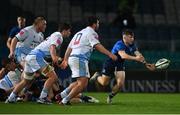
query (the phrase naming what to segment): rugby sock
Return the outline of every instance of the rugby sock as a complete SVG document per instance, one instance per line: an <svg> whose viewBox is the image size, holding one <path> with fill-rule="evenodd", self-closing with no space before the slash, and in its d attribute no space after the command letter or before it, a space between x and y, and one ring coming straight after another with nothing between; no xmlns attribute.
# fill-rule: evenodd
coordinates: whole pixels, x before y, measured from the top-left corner
<svg viewBox="0 0 180 115"><path fill-rule="evenodd" d="M65 104L70 100L70 97L69 96L65 96L67 97L63 98L62 103Z"/></svg>
<svg viewBox="0 0 180 115"><path fill-rule="evenodd" d="M9 101L17 101L15 100L17 96L17 93L16 95L13 91L8 98Z"/></svg>
<svg viewBox="0 0 180 115"><path fill-rule="evenodd" d="M109 97L112 98L117 94L112 92L110 94L109 92Z"/></svg>
<svg viewBox="0 0 180 115"><path fill-rule="evenodd" d="M45 88L43 88L40 95L40 98L44 98L47 97L48 93L48 90Z"/></svg>
<svg viewBox="0 0 180 115"><path fill-rule="evenodd" d="M25 95L26 92L27 94L28 88L26 87L25 88L24 87L22 91Z"/></svg>
<svg viewBox="0 0 180 115"><path fill-rule="evenodd" d="M70 90L71 89L67 88L62 92L60 94L62 99L63 98L64 98L69 94Z"/></svg>

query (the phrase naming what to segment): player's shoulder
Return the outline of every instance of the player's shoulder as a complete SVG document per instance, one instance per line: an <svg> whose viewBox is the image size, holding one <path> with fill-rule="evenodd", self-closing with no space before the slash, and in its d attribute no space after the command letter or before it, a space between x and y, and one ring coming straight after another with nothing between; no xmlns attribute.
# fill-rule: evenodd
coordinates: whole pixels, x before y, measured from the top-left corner
<svg viewBox="0 0 180 115"><path fill-rule="evenodd" d="M125 45L123 41L122 40L118 40L115 44L116 45Z"/></svg>
<svg viewBox="0 0 180 115"><path fill-rule="evenodd" d="M61 36L61 33L59 32L55 32L50 35L52 36Z"/></svg>
<svg viewBox="0 0 180 115"><path fill-rule="evenodd" d="M95 30L90 27L86 27L86 28L81 31L83 31L88 34L98 34L94 31Z"/></svg>
<svg viewBox="0 0 180 115"><path fill-rule="evenodd" d="M62 36L63 35L59 32L55 32L51 34L50 37L55 38L63 39Z"/></svg>
<svg viewBox="0 0 180 115"><path fill-rule="evenodd" d="M33 26L28 26L23 29L24 30L33 30Z"/></svg>
<svg viewBox="0 0 180 115"><path fill-rule="evenodd" d="M14 31L19 30L19 27L17 26L13 26L15 27L12 27L10 31Z"/></svg>

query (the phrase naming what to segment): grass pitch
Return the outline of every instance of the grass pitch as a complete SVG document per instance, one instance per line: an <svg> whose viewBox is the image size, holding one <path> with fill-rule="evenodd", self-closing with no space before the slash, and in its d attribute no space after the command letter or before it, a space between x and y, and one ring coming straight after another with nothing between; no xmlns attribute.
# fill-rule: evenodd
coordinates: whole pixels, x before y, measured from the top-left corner
<svg viewBox="0 0 180 115"><path fill-rule="evenodd" d="M100 100L100 103L88 103L90 104L85 103L73 104L70 106L64 106L56 104L50 105L46 105L38 104L34 102L20 102L13 104L4 104L4 102L0 102L0 114L15 114L13 113L20 114L71 114L180 114L180 94L166 94L138 93L120 93L114 97L113 102L113 104L106 104L106 101L107 93L87 93L85 94L93 96Z"/></svg>

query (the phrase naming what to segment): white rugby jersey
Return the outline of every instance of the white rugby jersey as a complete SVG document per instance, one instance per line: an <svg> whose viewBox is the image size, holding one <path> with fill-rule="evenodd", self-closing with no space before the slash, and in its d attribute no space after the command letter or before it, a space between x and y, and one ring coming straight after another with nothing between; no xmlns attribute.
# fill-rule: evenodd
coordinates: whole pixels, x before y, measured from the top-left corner
<svg viewBox="0 0 180 115"><path fill-rule="evenodd" d="M54 33L50 35L47 39L40 44L34 49L30 52L30 55L36 55L36 54L40 55L44 57L50 57L51 56L50 53L50 49L49 51L51 44L52 46L52 44L56 46L57 49L60 48L61 44L62 44L63 40L62 36L60 32L54 32Z"/></svg>
<svg viewBox="0 0 180 115"><path fill-rule="evenodd" d="M93 50L94 45L98 44L99 42L98 38L98 34L90 27L86 27L86 28L76 33L72 39L68 47L72 48L72 52L71 52L70 56L76 56L74 57L84 58L88 60L89 60L91 54Z"/></svg>
<svg viewBox="0 0 180 115"><path fill-rule="evenodd" d="M15 71L12 71L8 72L7 76L9 80L10 80L13 85L13 86L20 82L21 80L21 73L19 69L15 69Z"/></svg>
<svg viewBox="0 0 180 115"><path fill-rule="evenodd" d="M44 40L44 36L43 36L42 32L37 33L34 26L32 25L33 26L29 26L21 30L16 36L16 37L19 41L16 47L17 48L21 48L24 54L27 54L38 45Z"/></svg>

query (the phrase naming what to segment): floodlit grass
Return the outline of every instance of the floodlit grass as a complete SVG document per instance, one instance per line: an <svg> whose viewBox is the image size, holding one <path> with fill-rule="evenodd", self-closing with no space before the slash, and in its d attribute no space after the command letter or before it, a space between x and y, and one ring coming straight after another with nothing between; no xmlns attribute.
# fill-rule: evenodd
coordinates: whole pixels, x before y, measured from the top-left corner
<svg viewBox="0 0 180 115"><path fill-rule="evenodd" d="M143 113L144 114L180 114L180 94L162 94L142 93L119 93L113 100L113 104L110 104L112 105L106 103L106 99L107 93L87 93L85 94L93 96L100 100L100 103L94 104L95 103L84 104L86 103L77 104L73 104L70 106L64 106L56 104L50 105L46 105L38 104L34 102L20 102L13 104L4 104L4 102L0 102L0 114L14 114L12 113L21 114L34 114L32 113L41 114L45 113L48 114L56 114L60 113L65 114L116 114L122 114L126 113L131 114L135 114L133 113L139 114Z"/></svg>

